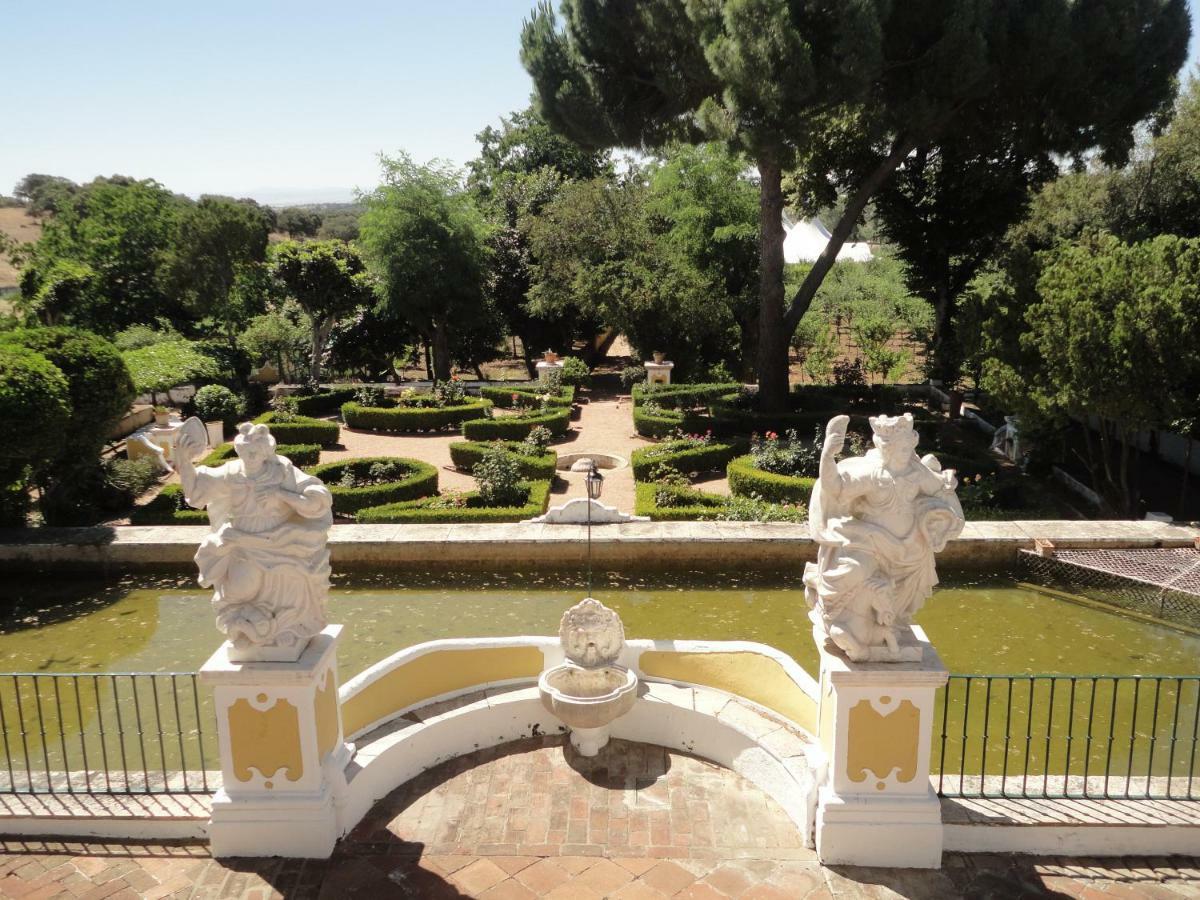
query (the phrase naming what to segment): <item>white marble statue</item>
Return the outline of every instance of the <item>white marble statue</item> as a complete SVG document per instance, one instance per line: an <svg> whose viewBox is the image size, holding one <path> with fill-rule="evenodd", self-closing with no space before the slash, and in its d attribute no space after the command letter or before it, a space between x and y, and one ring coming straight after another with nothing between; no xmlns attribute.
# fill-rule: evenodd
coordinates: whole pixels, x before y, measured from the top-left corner
<svg viewBox="0 0 1200 900"><path fill-rule="evenodd" d="M215 467L194 466L194 460L205 448L203 423L190 419L177 443L176 465L188 504L207 509L212 529L196 553L200 585L213 588L217 627L231 642L230 659L235 662L296 661L312 637L326 626L325 606L329 591L330 557L327 542L332 519L332 495L320 479L304 473L275 452L276 443L265 424L241 423L234 443L237 459Z"/></svg>
<svg viewBox="0 0 1200 900"><path fill-rule="evenodd" d="M828 424L820 462L818 482L813 491L809 511L811 535L819 546L817 562L805 565L804 584L817 638L830 641L854 661L916 661L921 655L908 626L937 583L934 554L963 529L964 516L955 492L958 483L953 470L943 471L932 454L918 459L915 450L918 440L911 414L898 417L880 416L870 418L874 448L862 456L836 461L844 445L848 416L836 416Z"/></svg>

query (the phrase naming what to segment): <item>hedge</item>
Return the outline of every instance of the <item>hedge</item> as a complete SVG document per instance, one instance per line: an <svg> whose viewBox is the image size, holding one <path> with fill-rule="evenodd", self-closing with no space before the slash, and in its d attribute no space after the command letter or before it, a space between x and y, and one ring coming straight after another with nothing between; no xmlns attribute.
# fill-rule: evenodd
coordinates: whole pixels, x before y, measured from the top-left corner
<svg viewBox="0 0 1200 900"><path fill-rule="evenodd" d="M648 480L653 469L660 465L668 465L683 473L708 471L718 469L726 465L737 453L737 446L727 443L711 442L702 446L689 446L669 441L655 446L638 448L632 452L631 464L636 482Z"/></svg>
<svg viewBox="0 0 1200 900"><path fill-rule="evenodd" d="M712 426L712 419L706 414L680 410L678 406L711 401L741 387L734 383L672 385L652 388L645 385L635 385L632 392L633 404L633 416L635 431L641 436L661 439L677 431L692 433L703 433ZM645 401L650 401L661 407L661 413L647 412L642 405Z"/></svg>
<svg viewBox="0 0 1200 900"><path fill-rule="evenodd" d="M558 455L550 449L541 455L532 455L527 452L528 447L519 441L500 442L501 447L516 457L521 476L533 480L549 480L555 476ZM475 464L481 460L484 453L493 448L495 442L460 441L451 444L449 448L451 457L456 467L469 473L473 471Z"/></svg>
<svg viewBox="0 0 1200 900"><path fill-rule="evenodd" d="M305 396L294 396L297 406L297 412L302 415L316 417L335 414L345 402L352 400L357 392L357 388L346 388L333 390Z"/></svg>
<svg viewBox="0 0 1200 900"><path fill-rule="evenodd" d="M570 424L571 408L559 406L539 415L480 418L467 421L462 424L463 435L469 441L487 441L498 440L519 441L527 437L534 427L541 426L548 428L555 437L561 437L566 434Z"/></svg>
<svg viewBox="0 0 1200 900"><path fill-rule="evenodd" d="M361 510L356 518L359 523L402 523L411 524L513 522L538 516L545 512L549 502L551 483L547 480L522 483L528 489L528 500L524 505L512 507L487 507L479 505L479 497L477 491L465 494L467 506L454 508L431 508L429 505L433 498L390 504Z"/></svg>
<svg viewBox="0 0 1200 900"><path fill-rule="evenodd" d="M352 515L365 508L431 496L437 493L438 483L438 472L434 466L416 459L397 457L372 457L345 459L314 466L305 471L321 479L330 490L333 497L333 510L340 515ZM360 487L346 487L338 483L347 471L365 475L370 466L382 462L400 462L406 466L408 472L401 480Z"/></svg>
<svg viewBox="0 0 1200 900"><path fill-rule="evenodd" d="M300 416L289 422L275 422L276 413L272 411L262 414L253 421L257 423L267 424L270 432L280 444L318 444L324 447L337 446L340 436L340 428L337 423L308 417Z"/></svg>
<svg viewBox="0 0 1200 900"><path fill-rule="evenodd" d="M130 516L131 525L205 525L209 523L207 512L186 507L180 508L183 503L182 496L183 492L181 484L173 483L164 486L160 492L147 504L134 508Z"/></svg>
<svg viewBox="0 0 1200 900"><path fill-rule="evenodd" d="M769 472L756 468L752 455L744 455L731 460L727 467L727 477L731 493L738 496L746 496L757 495L760 499L776 503L803 503L807 505L816 479L811 477L789 476Z"/></svg>
<svg viewBox="0 0 1200 900"><path fill-rule="evenodd" d="M481 396L492 401L497 408L507 409L521 407L536 406L546 391L535 386L506 387L492 386L485 386L480 389ZM551 406L572 406L575 398L575 386L562 386L556 395L551 396L546 403ZM522 402L514 403L512 398L515 393Z"/></svg>
<svg viewBox="0 0 1200 900"><path fill-rule="evenodd" d="M341 408L343 419L348 427L377 431L406 433L443 430L485 414L493 405L489 399L468 400L454 406L436 407L415 407L399 405L394 407L368 407L355 402L344 403Z"/></svg>
<svg viewBox="0 0 1200 900"><path fill-rule="evenodd" d="M650 482L636 482L635 487L635 514L647 516L656 521L689 521L718 519L725 506L725 498L719 495L706 493L693 488L670 486L666 487ZM660 488L678 498L681 502L679 506L658 507L656 500L656 495Z"/></svg>
<svg viewBox="0 0 1200 900"><path fill-rule="evenodd" d="M738 383L698 383L694 384L676 384L654 387L643 384L635 385L632 390L632 397L635 405L650 398L665 408L677 408L689 400L694 401L699 404L711 401L721 396L736 392L743 386Z"/></svg>
<svg viewBox="0 0 1200 900"><path fill-rule="evenodd" d="M288 458L295 466L304 467L318 464L321 447L316 444L298 444L294 445L278 444L275 452L279 455ZM199 465L212 466L217 466L228 460L235 458L236 455L233 442L227 442L216 447L206 456L198 462Z"/></svg>

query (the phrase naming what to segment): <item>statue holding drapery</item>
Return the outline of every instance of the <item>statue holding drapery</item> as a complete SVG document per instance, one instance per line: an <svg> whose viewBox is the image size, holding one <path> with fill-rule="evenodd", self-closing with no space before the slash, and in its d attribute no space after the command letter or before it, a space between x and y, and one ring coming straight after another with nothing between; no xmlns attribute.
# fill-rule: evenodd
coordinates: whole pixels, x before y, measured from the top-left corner
<svg viewBox="0 0 1200 900"><path fill-rule="evenodd" d="M835 416L827 425L819 468L819 477L810 500L809 519L812 538L818 545L818 562L805 565L805 593L818 639L830 641L853 661L917 661L921 647L909 639L911 619L929 597L937 581L934 555L965 526L962 509L955 492L958 483L953 470L943 471L931 453L920 459L915 452L918 441L911 414L893 417L882 415L870 418L874 446L862 456L836 460L843 448L849 416Z"/></svg>
<svg viewBox="0 0 1200 900"><path fill-rule="evenodd" d="M265 424L241 423L234 444L237 458L216 467L195 466L194 460L205 448L204 428L197 418L187 421L176 444L177 467L188 504L208 511L212 532L204 539L196 555L200 585L214 588L213 602L218 628L232 644L228 657L234 662L295 661L326 624L325 609L330 583L330 556L327 544L332 518L332 495L320 479L304 473L275 451L276 443Z"/></svg>

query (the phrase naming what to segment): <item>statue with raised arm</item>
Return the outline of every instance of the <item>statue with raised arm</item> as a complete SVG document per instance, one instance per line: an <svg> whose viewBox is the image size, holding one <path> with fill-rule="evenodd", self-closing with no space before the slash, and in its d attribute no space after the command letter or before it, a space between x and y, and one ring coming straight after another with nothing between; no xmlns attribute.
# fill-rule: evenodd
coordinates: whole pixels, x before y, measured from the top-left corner
<svg viewBox="0 0 1200 900"><path fill-rule="evenodd" d="M965 525L962 509L955 492L958 483L953 470L943 471L932 453L919 459L915 451L918 441L911 414L895 417L881 415L870 418L874 447L863 456L836 461L844 445L849 417L841 414L828 422L819 469L819 477L811 497L809 515L812 539L819 545L817 562L805 565L805 594L818 641L830 641L854 661L918 661L922 650L909 639L911 617L921 608L937 581L934 557Z"/></svg>
<svg viewBox="0 0 1200 900"><path fill-rule="evenodd" d="M297 469L290 460L275 454L276 443L265 424L242 423L234 442L237 458L216 467L195 466L194 461L205 449L205 430L198 419L189 419L176 443L176 465L187 502L194 507L207 509L212 531L203 541L195 557L201 586L214 588L213 602L217 627L231 643L230 658L234 662L296 661L314 635L326 626L325 607L330 585L330 557L327 542L332 519L332 494L319 479Z"/></svg>

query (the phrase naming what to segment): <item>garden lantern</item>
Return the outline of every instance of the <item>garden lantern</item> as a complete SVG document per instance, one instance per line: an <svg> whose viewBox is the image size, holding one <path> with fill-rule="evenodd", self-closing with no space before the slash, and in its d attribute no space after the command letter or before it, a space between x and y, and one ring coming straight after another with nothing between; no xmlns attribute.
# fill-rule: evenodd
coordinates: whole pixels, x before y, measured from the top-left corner
<svg viewBox="0 0 1200 900"><path fill-rule="evenodd" d="M604 479L599 471L595 461L592 459L590 467L587 472L585 480L588 498L591 500L598 500L602 492ZM590 517L590 508L589 510L589 519Z"/></svg>

